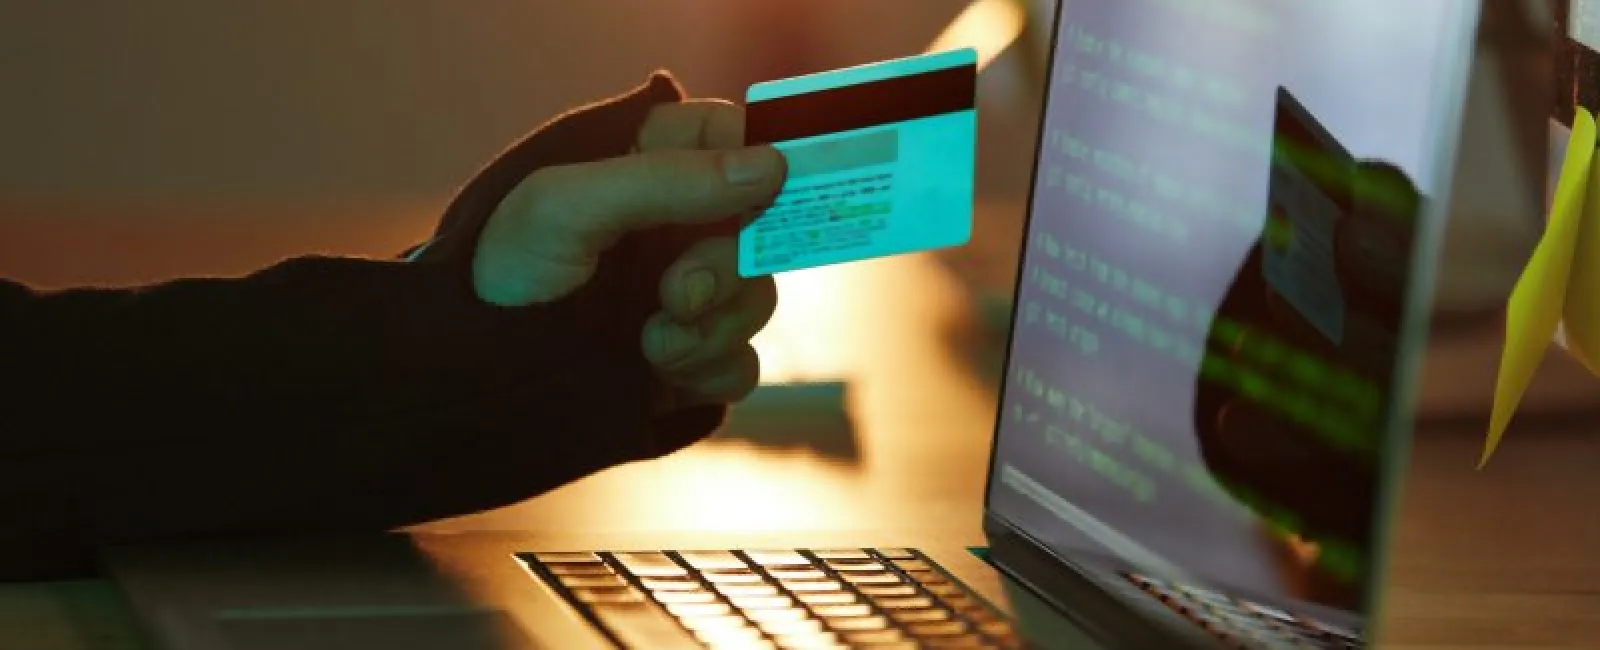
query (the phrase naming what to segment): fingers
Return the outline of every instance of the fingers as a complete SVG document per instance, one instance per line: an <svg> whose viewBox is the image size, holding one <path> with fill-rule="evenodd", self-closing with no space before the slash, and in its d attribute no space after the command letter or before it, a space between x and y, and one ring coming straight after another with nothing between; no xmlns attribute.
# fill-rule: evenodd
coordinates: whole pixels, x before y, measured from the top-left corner
<svg viewBox="0 0 1600 650"><path fill-rule="evenodd" d="M782 155L769 146L723 150L657 150L591 163L545 168L528 177L500 205L485 227L474 262L474 279L481 298L499 305L522 305L557 299L582 285L593 274L600 254L626 233L661 225L705 223L756 210L770 203L783 184L787 169Z"/></svg>
<svg viewBox="0 0 1600 650"><path fill-rule="evenodd" d="M519 189L528 197L529 209L522 217L523 229L578 236L598 250L626 232L662 225L704 223L764 206L779 192L785 171L784 158L773 148L764 146L716 151L663 150L583 164L547 168L530 176Z"/></svg>
<svg viewBox="0 0 1600 650"><path fill-rule="evenodd" d="M663 275L660 290L661 301L665 312L680 322L691 322L710 309L722 304L739 292L748 281L737 274L737 240L729 237L719 237L700 241L683 254Z"/></svg>
<svg viewBox="0 0 1600 650"><path fill-rule="evenodd" d="M740 401L749 395L758 386L760 377L760 361L757 351L746 342L736 350L723 358L717 363L692 371L686 371L677 375L674 382L681 396L679 402L683 406L714 403L728 404Z"/></svg>
<svg viewBox="0 0 1600 650"><path fill-rule="evenodd" d="M679 149L730 149L742 146L744 139L745 113L743 109L729 102L712 99L695 99L677 103L659 105L653 109L641 130L637 144L640 151Z"/></svg>
<svg viewBox="0 0 1600 650"><path fill-rule="evenodd" d="M744 346L767 324L775 310L777 299L776 287L768 278L763 282L753 282L729 300L695 321L682 322L665 313L658 313L645 324L642 343L646 359L671 379L717 365Z"/></svg>
<svg viewBox="0 0 1600 650"><path fill-rule="evenodd" d="M645 325L643 345L645 355L679 396L680 403L730 403L743 399L759 384L760 359L749 341L770 320L777 303L777 290L771 278L743 279L737 273L737 240L721 237L699 241L679 258L662 277L660 291L663 310ZM714 149L739 147L744 139L744 112L738 106L715 100L696 100L657 107L642 130L637 147L644 152L679 149Z"/></svg>

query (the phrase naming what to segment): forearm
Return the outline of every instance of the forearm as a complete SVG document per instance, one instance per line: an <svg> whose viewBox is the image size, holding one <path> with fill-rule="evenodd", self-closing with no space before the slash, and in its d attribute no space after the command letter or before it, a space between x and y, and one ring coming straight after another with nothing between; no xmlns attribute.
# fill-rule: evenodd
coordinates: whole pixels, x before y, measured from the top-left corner
<svg viewBox="0 0 1600 650"><path fill-rule="evenodd" d="M641 233L618 242L584 290L550 305L504 310L478 300L470 284L472 254L485 221L509 189L538 168L624 154L651 106L682 97L669 78L658 76L628 95L555 120L508 150L475 177L451 204L426 250L403 261L311 258L291 260L245 278L184 280L135 290L99 289L38 294L0 281L0 517L13 524L0 528L0 579L59 577L92 569L90 550L98 545L224 534L379 530L511 504L610 465L668 454L709 434L721 420L721 406L651 417L659 384L639 348L643 319L660 307L655 293L662 270L694 239L691 232Z"/></svg>
<svg viewBox="0 0 1600 650"><path fill-rule="evenodd" d="M139 289L91 289L12 296L4 344L11 347L3 373L9 386L0 427L15 434L0 438L0 451L18 453L117 448L130 443L148 445L152 436L165 439L203 439L228 422L244 418L292 426L298 421L369 417L399 408L422 409L514 384L533 369L560 365L589 339L603 336L573 303L523 310L501 310L477 301L464 281L440 270L391 261L301 257L244 278L183 280ZM541 337L572 338L572 345L551 345Z"/></svg>
<svg viewBox="0 0 1600 650"><path fill-rule="evenodd" d="M658 456L690 444L716 427L722 409L700 409L654 419L651 399L659 387L637 348L637 335L592 302L608 297L591 291L540 309L503 310L483 304L420 267L365 260L293 260L247 278L186 281L137 290L97 290L37 295L4 285L9 344L24 352L3 370L9 389L0 407L6 452L0 454L0 516L9 522L0 538L0 580L72 576L92 570L92 549L103 545L224 535L378 531L507 505L616 464Z"/></svg>

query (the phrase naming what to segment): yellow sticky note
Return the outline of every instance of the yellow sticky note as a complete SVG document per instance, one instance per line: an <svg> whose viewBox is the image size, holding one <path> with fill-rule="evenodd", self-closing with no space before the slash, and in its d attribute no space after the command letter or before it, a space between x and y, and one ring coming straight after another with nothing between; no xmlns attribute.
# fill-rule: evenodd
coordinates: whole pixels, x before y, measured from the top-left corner
<svg viewBox="0 0 1600 650"><path fill-rule="evenodd" d="M1566 289L1563 314L1563 332L1568 353L1579 360L1593 374L1600 375L1600 193L1590 194L1584 205L1574 241L1570 272ZM1600 165L1591 165L1588 187L1595 187L1600 181Z"/></svg>
<svg viewBox="0 0 1600 650"><path fill-rule="evenodd" d="M1577 349L1600 351L1594 336L1600 336L1592 327L1587 331L1577 330L1580 325L1594 323L1596 305L1569 308L1568 298L1579 237L1585 229L1583 222L1591 211L1587 203L1588 187L1595 172L1591 165L1596 144L1596 128L1593 116L1580 107L1573 121L1573 128L1555 191L1545 232L1511 294L1508 307L1506 337L1498 375L1488 435L1479 465L1480 469L1491 457L1563 318L1563 312L1570 308ZM1597 261L1586 260L1582 282L1594 282L1597 278L1592 267Z"/></svg>

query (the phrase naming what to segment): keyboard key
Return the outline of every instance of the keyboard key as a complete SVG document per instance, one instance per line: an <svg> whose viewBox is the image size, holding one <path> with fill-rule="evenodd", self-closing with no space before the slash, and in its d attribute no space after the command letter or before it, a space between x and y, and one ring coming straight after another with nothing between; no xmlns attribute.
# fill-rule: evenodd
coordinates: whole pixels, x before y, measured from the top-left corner
<svg viewBox="0 0 1600 650"><path fill-rule="evenodd" d="M687 576L673 576L671 577L644 577L640 579L640 584L646 588L655 591L675 591L679 592L692 591L703 591L704 587L699 581Z"/></svg>
<svg viewBox="0 0 1600 650"><path fill-rule="evenodd" d="M948 608L957 611L963 611L971 609L985 609L986 607L974 599L964 594L957 594L957 595L941 597L938 600Z"/></svg>
<svg viewBox="0 0 1600 650"><path fill-rule="evenodd" d="M707 650L776 650L777 646L770 641L764 639L756 638L756 639L745 641L709 642L706 644Z"/></svg>
<svg viewBox="0 0 1600 650"><path fill-rule="evenodd" d="M777 607L773 608L758 608L746 609L744 613L747 618L758 624L765 622L793 622L807 620L811 616L806 610L795 607Z"/></svg>
<svg viewBox="0 0 1600 650"><path fill-rule="evenodd" d="M848 632L842 634L842 639L849 643L861 645L871 645L875 646L908 641L900 630L891 628L879 630Z"/></svg>
<svg viewBox="0 0 1600 650"><path fill-rule="evenodd" d="M772 578L780 580L819 580L827 578L828 574L819 569L812 568L796 569L775 569L769 568L767 572Z"/></svg>
<svg viewBox="0 0 1600 650"><path fill-rule="evenodd" d="M642 593L631 587L611 587L613 588L576 589L572 590L573 597L580 602L592 604L617 603L627 603L644 602L644 597Z"/></svg>
<svg viewBox="0 0 1600 650"><path fill-rule="evenodd" d="M749 597L778 596L780 592L777 586L762 584L745 585L739 584L716 584L712 587L718 592L728 597Z"/></svg>
<svg viewBox="0 0 1600 650"><path fill-rule="evenodd" d="M1274 639L1254 640L1255 646L1269 650L1324 650L1309 642L1301 640L1288 638Z"/></svg>
<svg viewBox="0 0 1600 650"><path fill-rule="evenodd" d="M1292 631L1277 624L1263 619L1252 619L1248 620L1229 620L1230 627L1242 635L1257 638L1272 638L1294 636Z"/></svg>
<svg viewBox="0 0 1600 650"><path fill-rule="evenodd" d="M679 625L679 621L652 607L620 607L609 606L592 608L592 612L601 625L613 632L625 647L675 648L696 648L699 644Z"/></svg>
<svg viewBox="0 0 1600 650"><path fill-rule="evenodd" d="M977 623L977 629L981 632L988 635L998 637L1007 637L1015 635L1014 629L1009 622L1002 620Z"/></svg>
<svg viewBox="0 0 1600 650"><path fill-rule="evenodd" d="M886 567L882 564L874 560L844 559L846 560L826 560L825 564L830 568L837 572L881 572L886 571Z"/></svg>
<svg viewBox="0 0 1600 650"><path fill-rule="evenodd" d="M932 567L928 562L918 559L913 559L909 560L897 560L893 561L894 565L902 570L909 571L931 571Z"/></svg>
<svg viewBox="0 0 1600 650"><path fill-rule="evenodd" d="M702 577L709 582L723 584L755 584L764 582L764 578L750 570L709 570L701 573Z"/></svg>
<svg viewBox="0 0 1600 650"><path fill-rule="evenodd" d="M959 621L940 621L932 622L911 623L905 627L910 634L919 637L950 636L967 633L969 629L967 625Z"/></svg>
<svg viewBox="0 0 1600 650"><path fill-rule="evenodd" d="M679 576L688 575L688 570L676 563L664 553L656 552L621 552L612 554L614 559L628 571L640 577Z"/></svg>
<svg viewBox="0 0 1600 650"><path fill-rule="evenodd" d="M930 608L928 609L894 610L886 612L891 619L903 624L943 621L950 619L950 613L944 610Z"/></svg>
<svg viewBox="0 0 1600 650"><path fill-rule="evenodd" d="M984 648L989 647L985 640L979 636L971 633L958 635L942 637L924 637L918 638L924 648Z"/></svg>
<svg viewBox="0 0 1600 650"><path fill-rule="evenodd" d="M889 597L900 597L913 596L919 593L913 585L903 584L883 585L864 585L858 586L857 590L864 595L872 598Z"/></svg>
<svg viewBox="0 0 1600 650"><path fill-rule="evenodd" d="M746 627L747 623L744 618L736 615L696 617L677 619L684 627L694 631L702 631L725 630Z"/></svg>
<svg viewBox="0 0 1600 650"><path fill-rule="evenodd" d="M679 557L687 564L692 567L703 571L712 570L741 569L746 568L746 563L734 553L727 551L683 551L678 553Z"/></svg>
<svg viewBox="0 0 1600 650"><path fill-rule="evenodd" d="M785 566L808 567L812 564L810 560L796 551L790 550L753 550L744 552L751 562L763 566Z"/></svg>
<svg viewBox="0 0 1600 650"><path fill-rule="evenodd" d="M883 609L919 609L930 608L934 606L934 602L931 598L920 596L914 596L912 597L884 598L876 600L874 604Z"/></svg>
<svg viewBox="0 0 1600 650"><path fill-rule="evenodd" d="M964 591L957 585L947 582L933 582L931 583L923 583L922 585L928 592L940 597L945 598L955 596L964 595Z"/></svg>
<svg viewBox="0 0 1600 650"><path fill-rule="evenodd" d="M1319 634L1337 638L1341 640L1352 641L1359 640L1358 636L1352 632L1336 626L1315 619L1301 616L1298 620L1300 625Z"/></svg>
<svg viewBox="0 0 1600 650"><path fill-rule="evenodd" d="M872 560L872 556L861 549L825 549L821 550L814 550L812 554L821 559L828 560Z"/></svg>
<svg viewBox="0 0 1600 650"><path fill-rule="evenodd" d="M1233 599L1217 592L1193 586L1185 586L1178 589L1184 594L1194 600L1211 605L1218 605L1231 607L1233 604Z"/></svg>
<svg viewBox="0 0 1600 650"><path fill-rule="evenodd" d="M785 596L730 596L729 601L736 607L747 612L756 609L775 609L792 607L794 603L793 599Z"/></svg>
<svg viewBox="0 0 1600 650"><path fill-rule="evenodd" d="M896 574L885 572L877 572L873 573L841 573L840 577L851 584L872 585L892 584L901 583L901 578Z"/></svg>
<svg viewBox="0 0 1600 650"><path fill-rule="evenodd" d="M822 622L815 619L807 619L784 621L758 621L757 625L766 633L775 636L809 634L820 634L823 630Z"/></svg>
<svg viewBox="0 0 1600 650"><path fill-rule="evenodd" d="M1132 573L1123 573L1122 575L1132 583L1142 588L1147 588L1158 587L1162 585L1160 581L1145 575Z"/></svg>
<svg viewBox="0 0 1600 650"><path fill-rule="evenodd" d="M1245 609L1266 618L1287 624L1293 624L1296 619L1293 615L1279 609L1265 605L1248 601L1240 601Z"/></svg>
<svg viewBox="0 0 1600 650"><path fill-rule="evenodd" d="M717 647L744 647L750 644L757 644L763 641L763 634L759 629L748 626L734 627L714 628L695 631L694 635L704 643Z"/></svg>
<svg viewBox="0 0 1600 650"><path fill-rule="evenodd" d="M827 580L823 581L785 581L781 583L782 587L792 592L826 592L837 591L842 588L841 584L836 581Z"/></svg>
<svg viewBox="0 0 1600 650"><path fill-rule="evenodd" d="M549 565L554 564L585 563L591 564L602 563L602 559L595 553L591 552L541 552L532 554L538 562Z"/></svg>
<svg viewBox="0 0 1600 650"><path fill-rule="evenodd" d="M663 591L654 593L653 597L659 602L666 604L711 603L717 600L716 594L706 591L679 592Z"/></svg>
<svg viewBox="0 0 1600 650"><path fill-rule="evenodd" d="M865 604L851 604L849 605L824 605L812 607L812 612L817 616L823 618L849 618L869 616L873 613L872 608Z"/></svg>
<svg viewBox="0 0 1600 650"><path fill-rule="evenodd" d="M707 602L705 603L675 603L665 604L666 610L675 616L682 618L692 618L733 615L733 608L729 604L717 602Z"/></svg>
<svg viewBox="0 0 1600 650"><path fill-rule="evenodd" d="M985 606L978 606L957 610L960 615L977 624L981 624L997 622L1005 622L1005 618L993 610Z"/></svg>
<svg viewBox="0 0 1600 650"><path fill-rule="evenodd" d="M884 549L876 549L878 554L890 560L906 560L915 559L919 556L912 549L904 548L886 548Z"/></svg>
<svg viewBox="0 0 1600 650"><path fill-rule="evenodd" d="M595 576L614 575L615 571L610 567L602 563L570 563L568 564L560 564L546 565L545 568L553 574L560 576L566 575L575 576Z"/></svg>
<svg viewBox="0 0 1600 650"><path fill-rule="evenodd" d="M798 592L793 595L799 601L808 605L817 606L851 604L857 602L857 597L852 593L840 591L833 592Z"/></svg>
<svg viewBox="0 0 1600 650"><path fill-rule="evenodd" d="M937 572L929 570L909 570L905 573L911 581L923 584L941 584L949 582L943 575Z"/></svg>
<svg viewBox="0 0 1600 650"><path fill-rule="evenodd" d="M610 588L619 588L628 586L627 582L620 576L611 575L607 576L558 576L558 580L565 586L571 589Z"/></svg>
<svg viewBox="0 0 1600 650"><path fill-rule="evenodd" d="M776 636L774 640L776 646L785 650L816 650L840 648L839 639L831 633L822 633L818 634L804 634Z"/></svg>
<svg viewBox="0 0 1600 650"><path fill-rule="evenodd" d="M871 631L889 628L889 622L883 616L865 616L866 617L831 618L825 621L826 626L838 632Z"/></svg>

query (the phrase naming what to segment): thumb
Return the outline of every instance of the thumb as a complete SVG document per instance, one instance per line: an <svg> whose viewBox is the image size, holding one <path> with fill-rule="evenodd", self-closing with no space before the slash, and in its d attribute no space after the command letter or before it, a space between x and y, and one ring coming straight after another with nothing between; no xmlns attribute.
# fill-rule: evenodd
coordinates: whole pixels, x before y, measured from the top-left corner
<svg viewBox="0 0 1600 650"><path fill-rule="evenodd" d="M588 163L544 168L527 177L495 210L485 227L473 259L473 282L480 299L502 306L519 306L557 300L578 289L594 275L601 255L625 234L658 226L706 223L763 208L771 202L783 184L787 169L782 155L768 145L729 150L661 150Z"/></svg>

